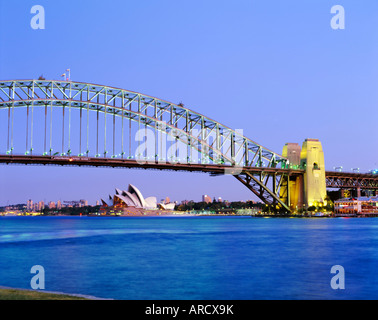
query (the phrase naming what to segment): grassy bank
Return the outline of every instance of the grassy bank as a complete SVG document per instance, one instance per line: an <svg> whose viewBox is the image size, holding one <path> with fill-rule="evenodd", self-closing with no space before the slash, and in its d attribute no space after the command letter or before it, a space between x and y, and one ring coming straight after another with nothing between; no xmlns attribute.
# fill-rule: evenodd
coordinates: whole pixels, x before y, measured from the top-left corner
<svg viewBox="0 0 378 320"><path fill-rule="evenodd" d="M0 289L0 300L88 300L88 299L81 297L74 296L62 294L48 293L37 291L24 290L12 289Z"/></svg>

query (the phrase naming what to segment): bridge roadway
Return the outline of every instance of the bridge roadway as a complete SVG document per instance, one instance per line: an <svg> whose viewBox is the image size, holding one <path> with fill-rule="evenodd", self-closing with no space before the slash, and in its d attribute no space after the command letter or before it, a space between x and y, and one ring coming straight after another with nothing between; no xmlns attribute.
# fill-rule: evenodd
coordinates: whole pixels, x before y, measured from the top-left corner
<svg viewBox="0 0 378 320"><path fill-rule="evenodd" d="M110 158L76 157L47 156L13 155L0 155L0 163L5 164L43 165L72 166L102 167L125 168L153 169L160 170L184 171L195 172L201 172L208 173L213 175L230 174L243 172L247 172L255 175L263 173L269 175L278 174L276 175L288 174L292 176L305 174L303 169L290 169L267 167L232 167L223 165L209 164L170 163L164 162L147 161L143 164L139 161L132 159ZM326 171L326 186L330 188L350 188L371 189L378 190L378 175L358 173L354 173Z"/></svg>
<svg viewBox="0 0 378 320"><path fill-rule="evenodd" d="M113 158L74 157L49 156L11 155L0 155L0 163L5 164L45 165L72 166L104 167L123 168L155 169L160 170L186 171L193 172L202 172L216 175L220 174L244 171L244 172L259 173L263 172L269 174L277 173L278 174L303 174L305 170L276 168L270 167L233 167L224 165L208 164L196 164L160 162L129 159Z"/></svg>

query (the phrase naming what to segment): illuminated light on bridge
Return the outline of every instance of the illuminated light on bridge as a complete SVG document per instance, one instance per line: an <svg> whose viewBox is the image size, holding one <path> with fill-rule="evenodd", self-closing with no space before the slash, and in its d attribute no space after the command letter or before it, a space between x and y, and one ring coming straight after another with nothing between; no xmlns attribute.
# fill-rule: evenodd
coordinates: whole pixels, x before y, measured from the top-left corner
<svg viewBox="0 0 378 320"><path fill-rule="evenodd" d="M0 81L0 163L47 164L105 167L116 167L207 172L212 175L227 174L233 175L266 204L276 206L290 212L290 195L295 193L288 187L285 196L281 190L289 181L302 180L306 184L303 178L310 170L301 163L291 163L286 156L278 154L245 137L241 130L233 130L180 104L176 104L143 94L113 87L78 82L46 80L20 80ZM301 183L296 183L296 189L304 188ZM308 200L302 199L304 203L308 205Z"/></svg>

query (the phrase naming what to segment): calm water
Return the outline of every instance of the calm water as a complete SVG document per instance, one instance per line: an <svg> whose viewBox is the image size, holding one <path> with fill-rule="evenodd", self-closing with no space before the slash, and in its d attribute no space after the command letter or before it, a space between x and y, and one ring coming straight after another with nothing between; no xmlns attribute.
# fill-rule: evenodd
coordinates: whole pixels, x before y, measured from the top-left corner
<svg viewBox="0 0 378 320"><path fill-rule="evenodd" d="M32 265L41 265L45 268L46 290L91 295L105 298L124 299L249 299L378 299L378 219L270 219L243 217L115 218L57 218L6 217L0 219L0 285L30 289L31 269ZM333 290L330 285L332 276L330 272L332 265L342 265L345 269L345 290Z"/></svg>

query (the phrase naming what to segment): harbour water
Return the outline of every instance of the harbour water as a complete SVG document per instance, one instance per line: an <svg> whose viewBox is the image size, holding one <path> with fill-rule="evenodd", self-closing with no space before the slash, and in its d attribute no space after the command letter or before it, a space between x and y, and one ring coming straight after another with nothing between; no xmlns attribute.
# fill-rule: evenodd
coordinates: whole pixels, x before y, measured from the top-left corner
<svg viewBox="0 0 378 320"><path fill-rule="evenodd" d="M134 300L197 299L242 300L265 299L378 299L378 218L362 219L337 218L333 219L260 218L242 217L138 217L134 218L88 217L0 217L0 286L30 289L30 281L34 275L30 273L32 266L39 265L44 267L46 290L108 298ZM345 290L335 290L331 288L330 281L334 275L330 272L333 265L341 265L345 271Z"/></svg>

